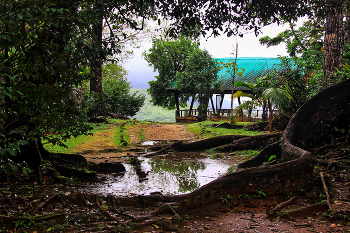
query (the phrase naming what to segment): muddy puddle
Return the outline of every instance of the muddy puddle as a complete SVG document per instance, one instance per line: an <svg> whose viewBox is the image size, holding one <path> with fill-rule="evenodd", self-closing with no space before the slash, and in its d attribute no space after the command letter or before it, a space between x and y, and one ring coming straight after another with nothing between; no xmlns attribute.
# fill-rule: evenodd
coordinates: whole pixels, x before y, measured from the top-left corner
<svg viewBox="0 0 350 233"><path fill-rule="evenodd" d="M213 159L204 153L194 152L175 152L170 154L160 155L151 158L137 157L141 162L141 171L136 172L135 167L126 162L122 163L125 167L126 171L122 173L108 174L103 174L104 182L94 183L89 186L86 191L103 195L129 196L136 195L148 195L157 192L164 194L181 194L190 192L199 187L204 185L225 174L231 166L236 166L235 161L228 158L220 158Z"/></svg>

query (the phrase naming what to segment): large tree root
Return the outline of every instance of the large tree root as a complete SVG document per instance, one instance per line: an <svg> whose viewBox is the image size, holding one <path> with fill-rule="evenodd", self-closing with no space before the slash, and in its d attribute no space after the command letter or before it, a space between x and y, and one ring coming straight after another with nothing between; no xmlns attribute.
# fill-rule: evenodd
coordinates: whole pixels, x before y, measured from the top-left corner
<svg viewBox="0 0 350 233"><path fill-rule="evenodd" d="M165 152L173 148L176 148L176 146L183 143L182 141L176 141L178 142L174 142L174 143L167 146L157 151L151 152L149 152L145 154L140 154L145 157L149 157L161 154L164 152Z"/></svg>
<svg viewBox="0 0 350 233"><path fill-rule="evenodd" d="M304 154L309 153L307 150L322 145L326 142L331 143L331 135L333 135L335 128L340 129L349 129L350 117L349 119L350 111L349 105L350 101L350 94L349 90L350 86L350 80L347 80L333 85L317 94L304 104L294 115L290 120L283 134L282 155L282 159L286 161L298 158Z"/></svg>
<svg viewBox="0 0 350 233"><path fill-rule="evenodd" d="M176 142L165 147L163 146L156 146L149 148L152 150L160 150L155 152L155 154L159 154L170 149L174 149L178 151L204 150L217 147L223 145L231 143L239 139L248 137L250 136L240 135L226 135L222 136L219 136L211 138L200 140L198 141L185 143L181 141Z"/></svg>
<svg viewBox="0 0 350 233"><path fill-rule="evenodd" d="M277 212L281 210L283 208L291 204L296 201L296 200L300 198L300 196L295 196L286 201L279 204L275 207L267 212L267 215L268 217L273 215Z"/></svg>
<svg viewBox="0 0 350 233"><path fill-rule="evenodd" d="M281 149L281 141L277 141L277 142L271 144L263 148L256 156L251 159L244 162L243 162L236 167L239 168L243 168L256 167L262 165L262 163L267 162L268 162L269 159L271 155L276 155L276 159L280 157Z"/></svg>
<svg viewBox="0 0 350 233"><path fill-rule="evenodd" d="M178 204L178 211L183 212L187 212L195 211L199 208L203 211L211 209L217 206L222 206L222 198L228 195L234 198L229 203L239 202L238 196L243 194L256 195L257 191L262 191L267 195L278 195L282 189L285 192L296 192L301 189L309 189L313 180L313 165L312 160L308 157L303 157L299 159L266 167L258 167L250 168L228 174L217 179L197 189L190 193L170 196L152 195L148 195L140 197L129 197L117 198L118 205L150 206L160 202L164 203L175 202Z"/></svg>
<svg viewBox="0 0 350 233"><path fill-rule="evenodd" d="M178 141L163 148L157 151L145 153L140 155L147 156L152 156L160 154L172 149L179 151L206 150L207 149L214 148L219 151L230 151L237 150L254 149L258 149L266 146L277 141L281 138L280 132L275 134L270 134L253 136L235 135L230 135L220 136L193 142L185 143L181 141Z"/></svg>
<svg viewBox="0 0 350 233"><path fill-rule="evenodd" d="M55 214L43 215L39 215L32 217L18 217L6 216L0 215L0 220L5 223L11 223L15 221L23 221L27 222L34 221L47 221L64 216L67 213L53 213Z"/></svg>
<svg viewBox="0 0 350 233"><path fill-rule="evenodd" d="M328 204L329 209L333 210L333 209L330 202L330 197L327 186L325 181L323 172L320 172L320 175L324 190L326 194L327 202L327 206Z"/></svg>
<svg viewBox="0 0 350 233"><path fill-rule="evenodd" d="M322 212L326 212L328 208L327 204L323 203L316 203L318 204L314 204L303 207L289 212L285 215L284 216L288 218L293 218L295 217L300 218L304 216L310 216L310 214L313 214Z"/></svg>
<svg viewBox="0 0 350 233"><path fill-rule="evenodd" d="M95 179L97 176L96 172L92 171L87 171L83 169L79 168L74 168L64 165L57 164L55 165L57 172L58 170L60 174L64 176L72 177L72 176L81 178L86 179Z"/></svg>
<svg viewBox="0 0 350 233"><path fill-rule="evenodd" d="M281 133L276 133L274 134L269 134L253 136L240 139L233 142L232 143L217 147L216 149L219 151L234 151L236 150L259 149L277 141L281 140Z"/></svg>
<svg viewBox="0 0 350 233"><path fill-rule="evenodd" d="M31 211L29 212L34 213L38 211L38 210L42 208L50 202L56 198L59 197L60 193L55 193L57 194L54 194L47 199L45 201L38 205Z"/></svg>

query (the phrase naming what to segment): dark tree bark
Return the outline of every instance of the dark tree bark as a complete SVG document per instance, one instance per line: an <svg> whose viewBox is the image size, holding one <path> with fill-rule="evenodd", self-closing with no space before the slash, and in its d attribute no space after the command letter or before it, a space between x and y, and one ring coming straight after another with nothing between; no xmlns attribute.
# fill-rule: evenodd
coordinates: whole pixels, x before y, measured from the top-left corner
<svg viewBox="0 0 350 233"><path fill-rule="evenodd" d="M195 99L195 95L196 94L192 95L192 98L189 111L188 115L193 115L192 112Z"/></svg>
<svg viewBox="0 0 350 233"><path fill-rule="evenodd" d="M102 80L102 66L103 56L100 51L96 51L98 52L95 52L95 58L91 63L91 73L92 77L90 79L90 91L96 93L98 98L97 102L94 108L90 113L92 117L101 116L105 116L107 115L107 111L105 107L103 99ZM102 47L102 40L103 22L102 7L99 3L94 6L98 15L99 14L99 18L97 23L93 25L93 29L95 36L95 41L94 42L100 46L100 50Z"/></svg>
<svg viewBox="0 0 350 233"><path fill-rule="evenodd" d="M104 55L102 51L103 33L102 35L103 29L103 6L97 3L94 7L97 15L98 13L98 18L97 22L93 26L93 30L95 35L94 42L100 46L99 50L95 52L95 59L91 61L91 73L92 77L90 79L90 91L96 93L98 99L96 104L93 109L89 113L91 117L105 116L109 116L113 118L122 119L129 119L128 117L122 116L117 114L111 113L107 110L104 104L103 96L102 83L102 65L105 58L105 53Z"/></svg>
<svg viewBox="0 0 350 233"><path fill-rule="evenodd" d="M350 42L350 9L347 9L349 7L348 3L349 4L348 2L346 8L346 25L345 23L346 27L344 28L345 34L345 40L346 42Z"/></svg>
<svg viewBox="0 0 350 233"><path fill-rule="evenodd" d="M276 158L280 157L281 149L281 141L277 141L277 142L267 145L269 146L264 147L264 149L260 151L258 155L257 155L253 158L242 163L238 165L238 168L247 168L260 166L263 162L268 162L269 159L271 155L276 155Z"/></svg>
<svg viewBox="0 0 350 233"><path fill-rule="evenodd" d="M199 122L201 121L205 121L207 118L207 113L209 98L209 94L198 94L198 98L200 105L199 103L198 110L198 116L197 118Z"/></svg>
<svg viewBox="0 0 350 233"><path fill-rule="evenodd" d="M335 84L322 91L305 103L295 114L290 120L283 134L282 155L282 160L288 160L295 159L305 154L309 153L308 150L323 145L332 143L332 138L336 138L344 136L342 132L346 133L349 132L350 120L350 91L350 79L336 84Z"/></svg>
<svg viewBox="0 0 350 233"><path fill-rule="evenodd" d="M175 102L177 111L176 111L178 118L180 116L180 112L179 97L179 93L177 92L175 92Z"/></svg>
<svg viewBox="0 0 350 233"><path fill-rule="evenodd" d="M282 134L278 133L274 133L276 134L269 134L253 136L244 138L237 140L232 143L221 146L217 148L220 151L230 151L243 150L247 150L251 149L254 150L262 148L270 144L280 140Z"/></svg>
<svg viewBox="0 0 350 233"><path fill-rule="evenodd" d="M329 8L325 26L324 52L324 63L322 85L322 89L324 89L331 85L335 83L334 76L337 70L342 71L342 61L344 45L344 33L343 20L344 0L327 0L326 3Z"/></svg>
<svg viewBox="0 0 350 233"><path fill-rule="evenodd" d="M281 137L281 133L276 133L274 134L269 134L253 136L235 135L231 135L219 136L198 141L186 143L181 142L183 141L178 141L165 147L153 147L150 149L159 151L157 151L144 154L144 156L153 156L158 154L163 153L169 150L174 149L178 151L184 151L203 150L213 148L220 152L227 151L245 150L252 149L256 149L263 148L274 142L278 141Z"/></svg>
<svg viewBox="0 0 350 233"><path fill-rule="evenodd" d="M267 109L266 102L267 101L263 100L262 113L262 121L267 121Z"/></svg>

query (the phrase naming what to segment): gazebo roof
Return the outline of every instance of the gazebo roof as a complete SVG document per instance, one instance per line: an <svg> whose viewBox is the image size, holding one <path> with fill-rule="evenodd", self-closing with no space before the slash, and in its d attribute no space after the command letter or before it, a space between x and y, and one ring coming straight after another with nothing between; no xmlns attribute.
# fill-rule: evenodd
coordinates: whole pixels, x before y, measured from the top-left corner
<svg viewBox="0 0 350 233"><path fill-rule="evenodd" d="M235 74L235 82L239 81L246 82L246 81L253 82L258 78L266 76L270 72L275 69L279 69L279 64L281 64L281 59L274 57L237 57L236 63L238 68L238 72L242 72L242 68L245 70L242 76ZM231 91L232 87L232 79L230 74L228 73L226 68L225 68L219 72L219 77L218 81L222 81L222 91ZM234 61L234 58L214 58L219 62L227 62ZM243 87L236 87L235 90L247 90Z"/></svg>
<svg viewBox="0 0 350 233"><path fill-rule="evenodd" d="M255 79L266 76L266 74L270 72L275 69L279 69L279 64L281 64L281 60L276 57L237 57L236 63L238 68L238 72L242 72L242 68L245 70L242 76L235 75L235 82L240 81L246 82L247 81L251 82L255 82ZM219 76L218 81L222 81L222 91L230 93L232 88L232 80L231 75L227 72L227 68L225 68L219 72ZM213 58L219 62L227 62L225 63L231 62L235 60L235 58ZM170 91L171 90L175 90L176 82L175 80L170 83L166 89ZM246 88L242 87L236 87L235 90L247 90Z"/></svg>

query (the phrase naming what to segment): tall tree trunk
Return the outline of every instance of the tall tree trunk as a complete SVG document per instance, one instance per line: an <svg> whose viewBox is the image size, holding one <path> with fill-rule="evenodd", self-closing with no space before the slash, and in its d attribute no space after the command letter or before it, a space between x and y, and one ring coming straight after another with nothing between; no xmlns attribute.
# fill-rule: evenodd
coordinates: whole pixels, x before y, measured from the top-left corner
<svg viewBox="0 0 350 233"><path fill-rule="evenodd" d="M343 20L344 0L327 0L326 3L329 8L325 26L325 31L324 54L324 67L322 83L322 89L324 89L331 85L335 83L334 76L338 69L340 72L342 69L342 60L344 44L344 33Z"/></svg>
<svg viewBox="0 0 350 233"><path fill-rule="evenodd" d="M198 115L198 121L205 121L207 118L207 113L209 98L209 94L203 93L205 94L200 94L198 95L199 97Z"/></svg>
<svg viewBox="0 0 350 233"><path fill-rule="evenodd" d="M94 117L102 115L107 115L107 111L105 107L103 99L102 82L102 61L103 57L101 53L101 51L99 51L95 53L95 59L91 61L91 73L92 77L90 79L90 91L96 93L98 99L96 104L94 108L90 113ZM95 43L102 47L102 37L103 23L102 6L99 4L97 4L93 7L96 9L97 14L99 14L99 18L96 23L96 24L93 25L93 29L95 36Z"/></svg>
<svg viewBox="0 0 350 233"><path fill-rule="evenodd" d="M345 23L346 27L344 28L345 34L345 42L350 42L350 3L347 3L346 6L346 25Z"/></svg>
<svg viewBox="0 0 350 233"><path fill-rule="evenodd" d="M267 105L265 100L263 100L262 113L262 121L267 121Z"/></svg>
<svg viewBox="0 0 350 233"><path fill-rule="evenodd" d="M177 111L176 109L176 114L179 118L180 115L180 111L179 100L179 93L177 92L175 92L175 99L176 107Z"/></svg>
<svg viewBox="0 0 350 233"><path fill-rule="evenodd" d="M195 99L195 94L193 95L192 96L190 107L190 114L192 111Z"/></svg>

